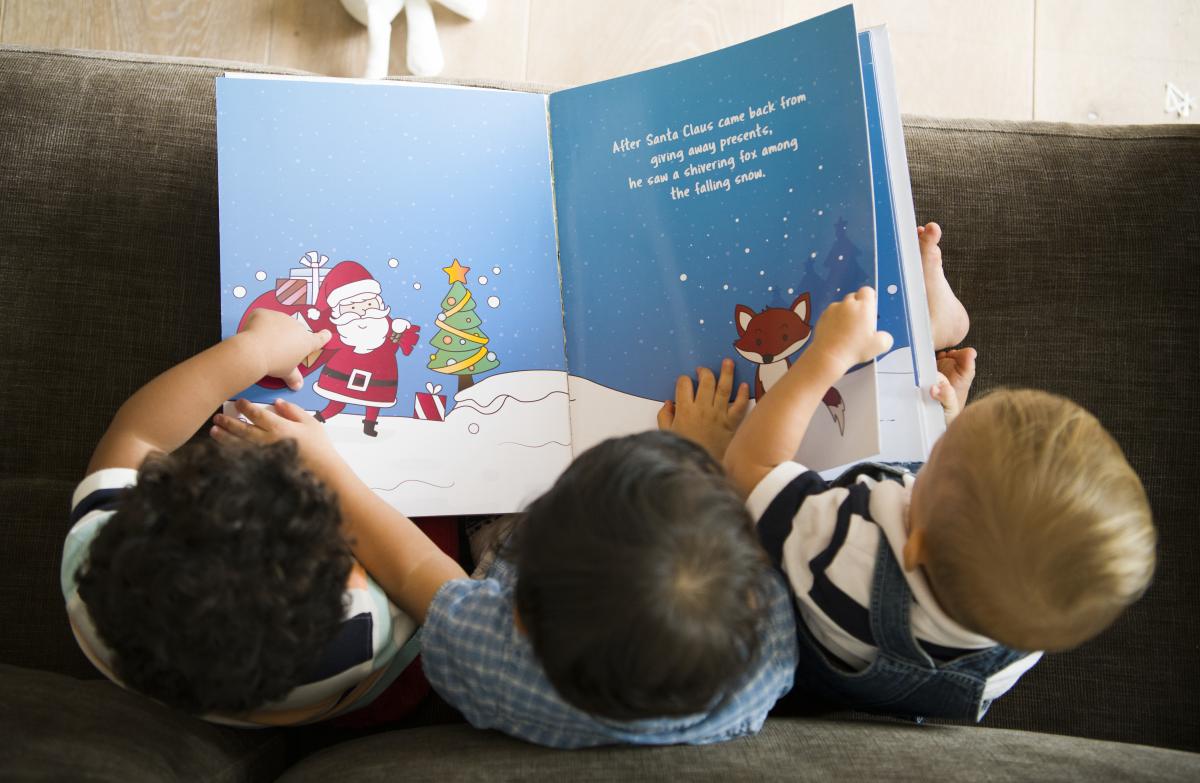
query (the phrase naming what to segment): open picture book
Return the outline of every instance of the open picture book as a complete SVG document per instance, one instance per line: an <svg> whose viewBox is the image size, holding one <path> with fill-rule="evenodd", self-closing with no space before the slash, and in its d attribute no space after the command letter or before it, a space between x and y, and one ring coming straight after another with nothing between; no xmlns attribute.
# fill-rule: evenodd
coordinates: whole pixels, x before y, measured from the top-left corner
<svg viewBox="0 0 1200 783"><path fill-rule="evenodd" d="M608 437L650 429L679 376L733 357L754 398L762 397L805 349L825 307L865 284L878 288L880 326L896 338L891 352L846 374L824 397L796 459L828 472L861 459L922 460L943 427L940 407L924 392L936 375L899 113L885 31L858 32L849 6L792 27L684 62L549 95L413 83L230 74L217 80L222 332L233 335L256 308L284 312L311 330L331 329L334 339L300 365L306 386L296 393L267 378L241 395L259 403L286 396L324 421L334 445L373 490L409 515L515 512L550 486L575 455Z"/></svg>

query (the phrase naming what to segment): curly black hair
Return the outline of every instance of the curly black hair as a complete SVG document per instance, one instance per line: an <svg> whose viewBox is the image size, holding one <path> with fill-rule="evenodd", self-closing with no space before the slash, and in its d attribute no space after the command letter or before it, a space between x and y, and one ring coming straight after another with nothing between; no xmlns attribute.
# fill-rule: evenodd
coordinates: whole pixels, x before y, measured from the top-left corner
<svg viewBox="0 0 1200 783"><path fill-rule="evenodd" d="M515 597L518 614L550 682L567 702L589 713L618 720L687 715L708 710L733 691L758 660L770 570L747 511L718 464L702 448L671 433L654 431L605 441L579 456L549 491L533 502L520 519L506 556L517 564Z"/></svg>
<svg viewBox="0 0 1200 783"><path fill-rule="evenodd" d="M101 638L115 652L114 671L125 684L154 699L191 713L244 712L281 698L313 672L344 617L344 590L353 561L340 531L340 517L333 494L299 464L295 442L287 441L263 447L206 441L147 458L139 471L137 483L125 492L116 511L96 537L78 574L79 592Z"/></svg>

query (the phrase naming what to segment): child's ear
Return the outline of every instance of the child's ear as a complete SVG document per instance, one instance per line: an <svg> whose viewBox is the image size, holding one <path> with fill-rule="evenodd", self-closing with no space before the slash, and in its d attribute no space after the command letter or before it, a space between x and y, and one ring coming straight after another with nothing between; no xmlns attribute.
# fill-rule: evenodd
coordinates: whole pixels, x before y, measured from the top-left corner
<svg viewBox="0 0 1200 783"><path fill-rule="evenodd" d="M908 537L903 549L903 566L905 571L913 571L918 567L925 564L926 556L923 527L917 526L911 526L909 532Z"/></svg>

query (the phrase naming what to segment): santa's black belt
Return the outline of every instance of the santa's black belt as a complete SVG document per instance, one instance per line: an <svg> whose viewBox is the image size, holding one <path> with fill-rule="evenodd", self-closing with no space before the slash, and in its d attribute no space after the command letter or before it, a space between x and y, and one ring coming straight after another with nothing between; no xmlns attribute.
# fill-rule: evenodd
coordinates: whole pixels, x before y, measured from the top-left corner
<svg viewBox="0 0 1200 783"><path fill-rule="evenodd" d="M398 381L394 379L388 380L376 380L372 379L368 381L368 386L394 387L398 385ZM352 376L327 368L324 371L325 374L335 379L349 382Z"/></svg>

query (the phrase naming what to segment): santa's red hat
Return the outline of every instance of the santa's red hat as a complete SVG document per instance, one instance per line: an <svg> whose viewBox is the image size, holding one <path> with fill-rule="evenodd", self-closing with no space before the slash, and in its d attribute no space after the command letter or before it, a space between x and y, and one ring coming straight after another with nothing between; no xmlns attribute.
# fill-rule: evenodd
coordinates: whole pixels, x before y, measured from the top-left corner
<svg viewBox="0 0 1200 783"><path fill-rule="evenodd" d="M381 294L381 286L362 265L354 261L347 260L339 263L330 270L322 285L322 295L318 301L332 310L345 300L364 294Z"/></svg>

